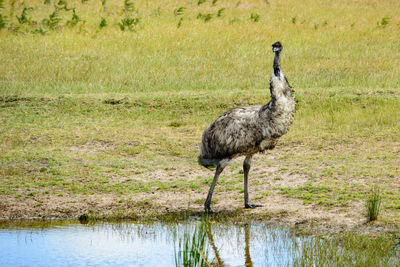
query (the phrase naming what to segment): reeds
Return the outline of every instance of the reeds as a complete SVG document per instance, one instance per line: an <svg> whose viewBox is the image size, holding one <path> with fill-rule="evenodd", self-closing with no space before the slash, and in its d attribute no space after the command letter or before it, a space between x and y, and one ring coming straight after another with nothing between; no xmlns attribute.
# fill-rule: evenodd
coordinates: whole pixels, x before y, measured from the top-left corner
<svg viewBox="0 0 400 267"><path fill-rule="evenodd" d="M197 267L210 266L208 259L208 253L209 255L208 246L207 232L209 229L209 222L206 217L203 217L199 223L195 225L194 230L186 220L183 229L183 235L180 237L175 236L175 265L180 267L183 266Z"/></svg>
<svg viewBox="0 0 400 267"><path fill-rule="evenodd" d="M370 191L369 195L366 201L366 213L367 221L369 222L377 220L380 211L382 199L381 194L381 192L378 186L374 186Z"/></svg>

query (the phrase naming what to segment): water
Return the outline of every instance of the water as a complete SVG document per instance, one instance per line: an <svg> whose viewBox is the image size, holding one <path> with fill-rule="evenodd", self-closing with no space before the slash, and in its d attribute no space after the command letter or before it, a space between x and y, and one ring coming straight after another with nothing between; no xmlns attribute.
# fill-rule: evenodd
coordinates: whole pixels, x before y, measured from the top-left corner
<svg viewBox="0 0 400 267"><path fill-rule="evenodd" d="M44 225L40 223L8 225L6 229L0 229L0 266L145 266L175 266L175 255L179 253L179 239L182 239L185 231L192 234L195 228L201 223L197 220L192 220L187 223L171 225L158 223L149 224L129 223L105 223L90 225L80 224L76 222L55 222ZM209 262L218 261L226 266L267 266L288 265L292 250L290 239L294 237L287 231L273 227L268 227L262 224L252 224L240 225L228 224L224 225L210 224L211 231L207 236L209 253L208 258Z"/></svg>
<svg viewBox="0 0 400 267"><path fill-rule="evenodd" d="M294 232L280 228L257 223L239 224L225 224L202 221L196 217L182 223L174 224L152 223L113 223L81 224L75 221L58 221L54 222L32 221L12 221L0 222L0 266L180 266L185 259L184 255L190 255L190 260L195 257L190 251L201 251L201 260L219 266L361 266L400 266L400 259L392 239L386 235L373 239L364 235L344 234L335 239L312 236L297 236Z"/></svg>

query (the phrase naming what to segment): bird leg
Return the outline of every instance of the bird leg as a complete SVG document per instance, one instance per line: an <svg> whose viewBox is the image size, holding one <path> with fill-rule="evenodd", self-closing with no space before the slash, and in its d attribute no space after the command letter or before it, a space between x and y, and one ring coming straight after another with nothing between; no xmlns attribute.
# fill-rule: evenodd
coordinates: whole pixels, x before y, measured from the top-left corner
<svg viewBox="0 0 400 267"><path fill-rule="evenodd" d="M244 176L244 194L245 208L253 208L260 207L263 205L257 204L250 204L248 190L248 175L251 165L252 154L248 156L246 156L246 157L243 164Z"/></svg>
<svg viewBox="0 0 400 267"><path fill-rule="evenodd" d="M206 214L207 213L214 213L214 212L211 208L211 201L213 192L219 176L227 164L227 162L218 163L215 173L214 178L210 187L206 200L204 204Z"/></svg>

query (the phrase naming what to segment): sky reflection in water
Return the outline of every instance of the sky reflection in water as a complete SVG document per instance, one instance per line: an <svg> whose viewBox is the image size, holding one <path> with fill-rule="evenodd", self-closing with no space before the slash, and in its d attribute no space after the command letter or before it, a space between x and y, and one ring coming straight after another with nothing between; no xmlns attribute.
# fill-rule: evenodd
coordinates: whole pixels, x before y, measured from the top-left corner
<svg viewBox="0 0 400 267"><path fill-rule="evenodd" d="M200 221L193 220L186 224L173 224L167 225L159 223L148 224L128 223L104 223L92 225L85 225L74 222L65 223L52 223L43 228L40 224L29 228L17 226L6 229L0 229L0 266L114 266L118 265L129 266L166 266L175 266L174 251L177 247L176 238L182 237L185 226L191 232ZM294 236L290 232L261 224L247 224L243 225L223 224L212 224L211 232L208 236L209 243L210 259L222 263L226 266L285 266L290 263L293 256L293 240L299 238Z"/></svg>

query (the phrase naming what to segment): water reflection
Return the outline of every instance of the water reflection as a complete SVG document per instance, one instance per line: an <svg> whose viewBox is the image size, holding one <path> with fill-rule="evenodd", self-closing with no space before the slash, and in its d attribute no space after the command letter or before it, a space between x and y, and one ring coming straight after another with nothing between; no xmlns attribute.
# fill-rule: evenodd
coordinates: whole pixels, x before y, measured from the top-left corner
<svg viewBox="0 0 400 267"><path fill-rule="evenodd" d="M244 226L245 236L245 260L246 258L245 265L247 267L253 267L253 264L251 260L250 253L250 248L249 244L250 240L249 235L250 230L250 226L251 225L247 224Z"/></svg>
<svg viewBox="0 0 400 267"><path fill-rule="evenodd" d="M184 237L185 230L189 238L193 238L196 228L201 224L201 220L195 218L183 223L173 224L151 223L153 224L125 223L79 224L75 222L47 222L43 223L33 222L8 223L7 225L0 225L0 266L49 265L103 265L157 266L162 261L164 266L176 266L175 254L180 251L177 240ZM218 266L268 266L275 263L268 255L278 247L279 239L273 239L271 234L286 231L276 228L270 228L261 224L248 224L242 225L209 223L205 229L206 244L209 251L207 258L208 262Z"/></svg>
<svg viewBox="0 0 400 267"><path fill-rule="evenodd" d="M280 266L307 265L320 266L334 258L337 266L346 266L348 259L354 259L362 266L367 266L369 261L389 266L395 266L400 263L398 258L388 256L384 253L377 258L375 252L371 254L368 249L354 250L350 248L362 244L371 244L370 240L358 239L346 239L349 244L346 248L337 243L311 237L297 236L292 232L281 228L267 226L263 224L249 223L240 225L209 222L205 224L197 218L192 218L185 222L174 224L152 223L115 223L87 224L83 225L75 222L12 222L0 223L0 266L114 266L118 265L127 266L161 266L176 266L178 261L175 255L185 255L179 252L201 250L200 256L212 266ZM380 249L385 243L390 252L393 246L389 240L384 243L375 242L370 251L376 251L375 247ZM178 240L189 241L179 243ZM201 240L204 247L199 246ZM187 244L187 246L182 246L178 244Z"/></svg>
<svg viewBox="0 0 400 267"><path fill-rule="evenodd" d="M249 267L253 267L253 263L251 259L250 250L250 223L249 225L248 223L244 225L244 239L245 243L244 254L245 262L244 266ZM216 265L220 267L224 267L226 266L223 259L221 257L218 249L216 245L215 244L211 229L209 228L208 227L207 234L208 238L213 252L214 252Z"/></svg>

